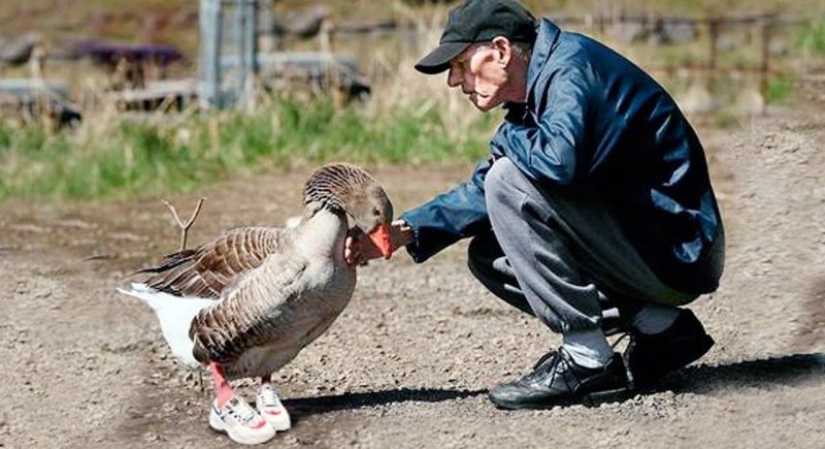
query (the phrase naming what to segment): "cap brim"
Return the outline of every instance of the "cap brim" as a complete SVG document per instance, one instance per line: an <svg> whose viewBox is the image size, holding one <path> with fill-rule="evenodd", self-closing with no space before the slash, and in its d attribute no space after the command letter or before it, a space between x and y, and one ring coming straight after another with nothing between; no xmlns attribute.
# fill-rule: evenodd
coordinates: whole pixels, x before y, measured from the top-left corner
<svg viewBox="0 0 825 449"><path fill-rule="evenodd" d="M456 42L441 43L440 45L424 57L415 65L415 69L425 74L437 74L447 70L451 60L460 54L471 45L470 43Z"/></svg>

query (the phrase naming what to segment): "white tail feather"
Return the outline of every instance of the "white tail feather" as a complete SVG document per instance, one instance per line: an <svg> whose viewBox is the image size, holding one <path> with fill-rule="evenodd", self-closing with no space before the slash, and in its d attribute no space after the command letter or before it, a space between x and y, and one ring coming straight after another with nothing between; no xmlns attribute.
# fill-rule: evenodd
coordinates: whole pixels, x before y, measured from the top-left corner
<svg viewBox="0 0 825 449"><path fill-rule="evenodd" d="M159 321L163 336L175 357L188 366L198 369L201 365L194 357L192 353L194 344L189 338L188 334L191 323L195 316L203 309L215 303L215 300L192 297L181 297L158 291L140 283L133 283L130 290L116 289L121 293L141 299L153 309Z"/></svg>

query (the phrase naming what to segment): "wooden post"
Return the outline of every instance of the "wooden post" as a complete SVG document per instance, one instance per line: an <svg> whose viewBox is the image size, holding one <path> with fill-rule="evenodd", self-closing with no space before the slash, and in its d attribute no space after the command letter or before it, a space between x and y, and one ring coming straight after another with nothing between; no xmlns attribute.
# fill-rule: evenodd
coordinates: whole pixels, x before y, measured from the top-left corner
<svg viewBox="0 0 825 449"><path fill-rule="evenodd" d="M761 21L761 44L760 77L759 85L760 87L760 93L763 99L767 99L767 93L770 76L770 44L772 36L772 30L774 25L775 17L773 13L765 14Z"/></svg>
<svg viewBox="0 0 825 449"><path fill-rule="evenodd" d="M244 32L245 46L245 51L248 64L248 70L246 82L246 90L243 97L245 104L248 108L253 108L255 105L256 80L258 76L260 68L258 58L258 41L257 37L258 25L258 2L255 0L248 0L245 6L246 14L246 19Z"/></svg>
<svg viewBox="0 0 825 449"><path fill-rule="evenodd" d="M232 41L237 59L237 65L232 68L235 73L235 85L231 101L236 104L242 97L246 80L246 73L248 69L246 58L244 32L244 0L233 0L232 3L234 15L234 20L231 31L232 33Z"/></svg>
<svg viewBox="0 0 825 449"><path fill-rule="evenodd" d="M720 19L711 16L708 23L709 31L709 53L708 70L712 73L716 71L717 67L717 61L718 39L719 35Z"/></svg>
<svg viewBox="0 0 825 449"><path fill-rule="evenodd" d="M256 44L261 52L271 52L275 50L275 46L273 28L274 24L272 11L273 5L273 0L260 0L257 7L258 9L257 15L258 19L258 24L256 27L262 31L261 35L257 36Z"/></svg>

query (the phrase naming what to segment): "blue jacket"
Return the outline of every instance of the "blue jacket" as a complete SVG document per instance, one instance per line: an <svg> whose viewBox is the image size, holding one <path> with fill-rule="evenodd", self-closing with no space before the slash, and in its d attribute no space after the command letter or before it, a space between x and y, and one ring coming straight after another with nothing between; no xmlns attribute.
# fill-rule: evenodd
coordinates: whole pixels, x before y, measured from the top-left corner
<svg viewBox="0 0 825 449"><path fill-rule="evenodd" d="M585 36L563 31L545 18L540 24L529 67L526 104L508 104L506 117L491 141L492 156L506 156L526 175L539 185L551 189L566 189L595 194L604 199L628 239L660 280L679 292L699 294L716 290L722 270L724 254L723 226L710 181L703 149L698 137L669 94L647 74L616 52ZM406 247L416 262L421 262L459 240L491 229L484 201L484 177L490 166L489 160L478 164L469 182L460 185L401 216L415 231L415 241Z"/></svg>

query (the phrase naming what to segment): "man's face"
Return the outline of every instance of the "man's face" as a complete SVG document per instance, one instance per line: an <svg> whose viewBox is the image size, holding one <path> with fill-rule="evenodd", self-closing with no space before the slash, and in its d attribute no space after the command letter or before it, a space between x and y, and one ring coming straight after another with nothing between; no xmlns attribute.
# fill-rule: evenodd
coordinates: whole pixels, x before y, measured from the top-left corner
<svg viewBox="0 0 825 449"><path fill-rule="evenodd" d="M490 44L481 43L472 45L451 61L448 76L447 82L450 87L456 87L461 86L463 93L467 94L471 102L481 111L491 110L505 101L502 88L508 79L508 73L500 62L498 50Z"/></svg>

